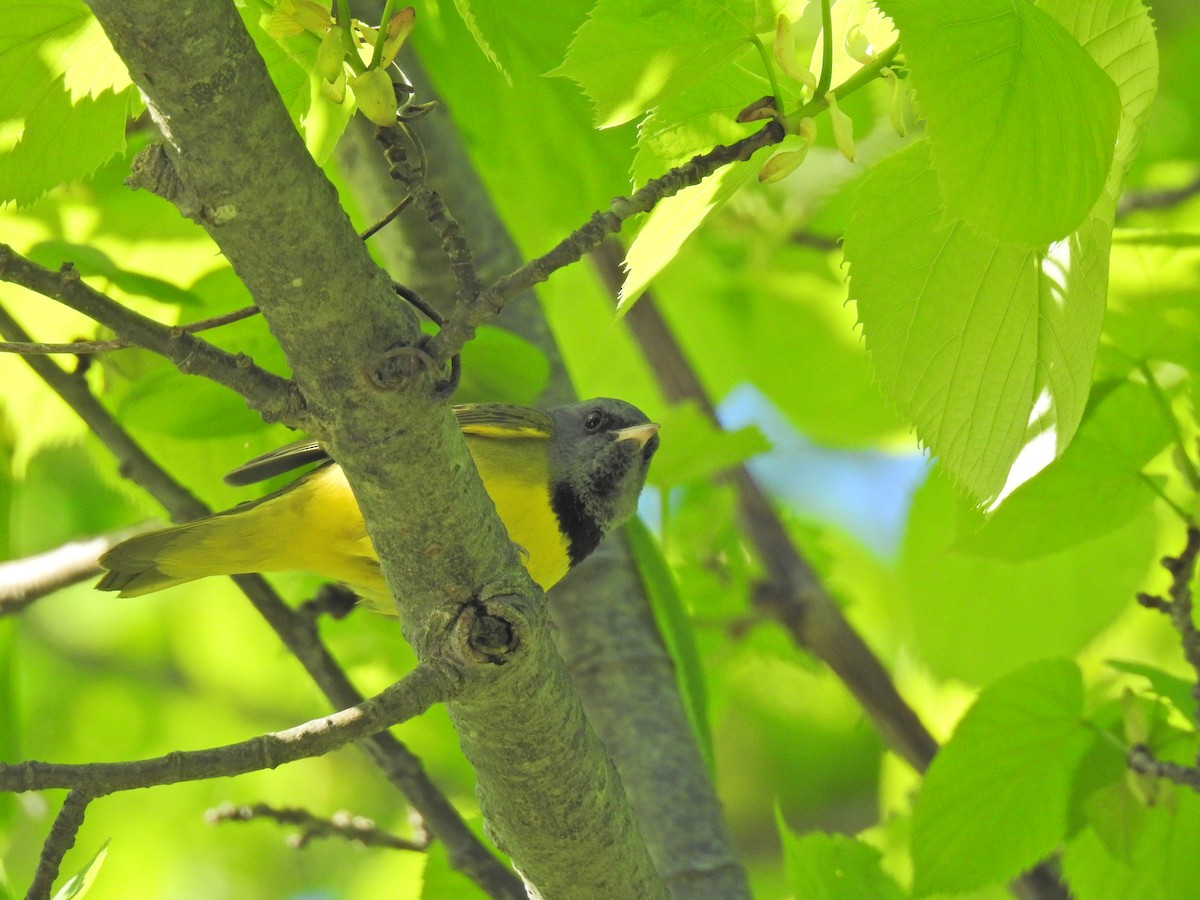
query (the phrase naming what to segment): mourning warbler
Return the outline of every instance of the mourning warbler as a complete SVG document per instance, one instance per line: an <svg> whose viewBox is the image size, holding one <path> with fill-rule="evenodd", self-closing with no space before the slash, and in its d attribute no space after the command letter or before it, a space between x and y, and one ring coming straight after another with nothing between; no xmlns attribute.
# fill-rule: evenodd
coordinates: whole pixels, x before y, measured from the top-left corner
<svg viewBox="0 0 1200 900"><path fill-rule="evenodd" d="M638 408L617 399L599 399L543 410L500 404L473 404L453 407L479 474L532 579L546 590L595 549L604 536L632 516L658 441L657 428ZM104 553L99 562L108 571L96 586L101 590L119 591L121 596L138 596L206 576L302 570L312 572L348 584L373 606L390 610L391 601L377 557L343 471L316 442L297 442L252 460L225 477L228 484L250 484L316 461L317 467L275 493L199 520L132 538Z"/></svg>

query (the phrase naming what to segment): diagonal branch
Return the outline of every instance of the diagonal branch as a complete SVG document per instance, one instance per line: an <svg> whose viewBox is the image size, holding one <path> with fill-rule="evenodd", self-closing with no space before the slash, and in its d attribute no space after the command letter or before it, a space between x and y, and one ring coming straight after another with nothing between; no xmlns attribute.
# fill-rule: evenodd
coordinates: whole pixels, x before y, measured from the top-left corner
<svg viewBox="0 0 1200 900"><path fill-rule="evenodd" d="M520 638L512 654L474 658L464 698L447 706L461 743L478 776L478 794L491 832L536 891L549 895L572 892L597 896L659 896L662 890L613 766L586 720L561 660L554 652L541 601L473 467L462 433L427 367L395 368L422 340L414 313L394 297L390 277L373 263L339 204L335 189L309 156L232 1L182 0L165 6L156 0L87 0L142 93L151 116L162 125L164 153L191 202L185 208L213 238L246 285L287 356L320 436L345 473L397 603L402 630L422 660L442 653L466 607ZM566 827L577 840L561 840Z"/></svg>
<svg viewBox="0 0 1200 900"><path fill-rule="evenodd" d="M48 897L59 872L63 858L74 845L77 834L83 823L86 811L94 796L83 790L72 790L68 794L52 826L42 851L34 877L26 895L26 900L40 900Z"/></svg>
<svg viewBox="0 0 1200 900"><path fill-rule="evenodd" d="M579 260L611 235L621 230L626 221L636 215L650 211L660 202L701 181L732 162L748 160L757 150L779 143L784 137L783 126L772 120L754 134L728 145L722 145L700 155L654 179L628 197L615 197L607 210L595 212L589 221L566 237L547 253L528 262L515 271L498 279L468 303L458 305L448 323L430 342L430 351L436 360L447 360L456 353L474 336L475 330L500 312L509 300L531 287L546 280L553 272Z"/></svg>
<svg viewBox="0 0 1200 900"><path fill-rule="evenodd" d="M280 421L301 429L307 425L302 401L291 382L258 367L244 354L230 354L195 336L185 328L166 326L126 308L84 282L76 270L67 267L56 273L23 257L7 245L0 244L0 279L16 284L55 300L112 329L122 341L154 351L173 362L183 373L203 375L239 394L268 421Z"/></svg>
<svg viewBox="0 0 1200 900"><path fill-rule="evenodd" d="M300 848L316 838L341 838L364 846L421 852L429 848L428 836L423 833L419 840L401 838L378 827L369 819L344 813L336 813L329 819L321 818L303 809L274 807L263 802L251 805L225 804L207 814L206 819L211 822L246 822L258 819L268 819L279 823L298 827L301 831L288 840L289 846Z"/></svg>
<svg viewBox="0 0 1200 900"><path fill-rule="evenodd" d="M270 733L220 747L194 751L178 751L152 759L114 763L59 764L30 761L13 764L0 763L0 790L20 792L61 788L83 791L93 798L127 790L220 777L229 777L276 767L302 759L319 756L413 718L439 702L446 702L462 690L463 682L457 669L444 662L420 663L416 669L375 696L333 714L282 731Z"/></svg>

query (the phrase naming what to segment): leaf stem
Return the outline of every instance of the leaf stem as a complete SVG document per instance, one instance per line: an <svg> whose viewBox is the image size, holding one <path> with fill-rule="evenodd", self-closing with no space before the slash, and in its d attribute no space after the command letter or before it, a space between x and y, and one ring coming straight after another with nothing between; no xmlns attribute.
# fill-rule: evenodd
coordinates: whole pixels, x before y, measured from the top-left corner
<svg viewBox="0 0 1200 900"><path fill-rule="evenodd" d="M783 99L777 81L774 67L763 42L758 35L753 35L750 40L757 50L770 83L776 110L782 110Z"/></svg>
<svg viewBox="0 0 1200 900"><path fill-rule="evenodd" d="M388 24L393 16L398 0L386 0L385 6L380 21L379 31L377 35L369 68L378 68L382 58L383 48L388 36Z"/></svg>
<svg viewBox="0 0 1200 900"><path fill-rule="evenodd" d="M1147 362L1139 361L1138 367L1152 393L1173 433L1175 442L1179 451L1177 458L1180 470L1193 490L1200 490L1200 474L1188 452L1186 442L1177 418L1165 393L1157 381ZM1185 521L1190 521L1190 517L1185 515Z"/></svg>
<svg viewBox="0 0 1200 900"><path fill-rule="evenodd" d="M832 79L833 59L833 40L831 14L831 0L821 0L822 24L822 66L813 100L817 100L823 98L830 88Z"/></svg>
<svg viewBox="0 0 1200 900"><path fill-rule="evenodd" d="M342 41L346 49L345 58L357 74L361 74L366 71L353 35L354 21L350 13L349 0L337 0L335 7L335 23L342 28Z"/></svg>
<svg viewBox="0 0 1200 900"><path fill-rule="evenodd" d="M1137 474L1157 496L1180 517L1185 524L1192 524L1192 517L1184 508L1169 497L1161 486L1151 477L1142 471Z"/></svg>

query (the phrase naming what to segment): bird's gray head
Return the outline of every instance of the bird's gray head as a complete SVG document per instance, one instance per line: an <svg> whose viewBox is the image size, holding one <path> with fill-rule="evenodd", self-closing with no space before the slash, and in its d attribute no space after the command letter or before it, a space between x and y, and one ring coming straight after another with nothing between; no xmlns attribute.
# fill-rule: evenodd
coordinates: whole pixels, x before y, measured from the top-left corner
<svg viewBox="0 0 1200 900"><path fill-rule="evenodd" d="M571 565L575 564L592 552L604 536L628 520L636 510L638 496L643 488L650 461L659 444L658 427L639 409L621 400L601 398L546 410L553 426L553 434L549 444L552 505L570 545Z"/></svg>

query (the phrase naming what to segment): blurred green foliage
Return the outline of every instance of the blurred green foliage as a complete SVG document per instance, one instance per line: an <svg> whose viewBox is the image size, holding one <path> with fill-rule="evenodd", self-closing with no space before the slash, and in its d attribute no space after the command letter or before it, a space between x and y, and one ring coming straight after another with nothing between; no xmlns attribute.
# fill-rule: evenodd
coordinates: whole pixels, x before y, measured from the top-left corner
<svg viewBox="0 0 1200 900"><path fill-rule="evenodd" d="M1180 789L1126 783L1118 750L1146 718L1145 741L1169 759L1196 755L1186 667L1165 618L1136 607L1134 593L1166 589L1156 559L1183 547L1183 526L1170 504L1194 516L1196 490L1178 456L1196 457L1195 380L1200 373L1200 199L1124 215L1108 252L1110 209L1072 232L1088 284L1025 266L1089 213L1071 162L1058 155L1087 145L1084 130L1056 148L1041 105L1002 123L1006 148L1032 156L997 160L1001 183L1037 164L1038 183L1065 178L1067 198L1037 222L1037 197L1022 192L998 239L968 232L984 263L939 271L965 304L954 321L934 307L926 340L949 341L971 327L975 347L935 382L895 321L918 303L943 257L927 241L943 232L937 146L903 151L931 193L891 194L883 207L863 205L863 188L896 179L891 91L880 82L844 101L857 131L857 165L837 154L826 123L796 174L767 188L751 180L657 239L651 295L714 401L747 384L807 439L852 458L866 451L942 457L910 499L902 542L888 555L802 508L780 510L794 539L940 740L966 722L925 784L894 759L843 687L751 603L759 566L734 520L734 497L714 476L723 466L769 450L757 429L721 435L689 408L671 409L601 281L585 263L555 274L539 295L578 393L631 400L664 422L656 533L638 532L639 553L661 553L651 579L697 727L711 739L714 778L757 896L901 897L911 889L988 897L1040 855L1065 847L1064 872L1080 898L1187 897L1195 883L1200 801ZM590 70L587 54L626 33L632 0L499 5L419 3L415 43L513 237L528 257L544 252L598 208L714 141L736 139L737 89L770 90L739 30L773 23L764 3L740 2L729 22L693 22L715 41L703 72L639 82L654 47ZM123 601L78 584L0 622L0 753L6 761L109 762L219 745L323 714L326 703L230 583L212 580ZM0 240L52 267L70 259L97 289L170 324L227 312L252 302L207 235L165 203L121 183L150 130L121 71L102 67L81 95L76 76L42 63L23 67L0 47L0 80L16 85L0 103L0 147L27 145L0 165ZM203 812L226 801L301 805L321 815L345 808L407 835L408 811L361 754L349 749L274 771L115 795L93 804L63 873L79 872L111 840L89 898L464 897L470 890L437 847L427 856L318 841L294 851L273 823L207 825ZM111 457L17 357L0 356L0 553L12 560L161 513L120 476ZM187 487L218 508L254 496L219 479L243 461L292 439L284 427L263 425L234 397L133 349L94 362L87 381L134 437ZM1191 76L1200 30L1191 0L1154 0L1161 78L1139 157L1120 141L1111 173L1129 167L1131 192L1178 187L1200 177L1200 88ZM305 70L313 42L274 43L259 26L265 4L245 3L245 17L310 148L323 164L348 110L320 99ZM550 370L536 348L493 328L466 350L461 400L532 401ZM380 690L415 664L393 621L358 613L321 626L323 636L363 692ZM0 795L0 881L21 892L63 794ZM1017 4L1065 55L1037 83L1055 88L1076 63L1089 66L1090 103L1111 115L1113 68L1084 62L1059 25L1084 12L1141 15L1138 2ZM466 817L477 817L472 777L443 709L395 729ZM1022 352L1043 369L1016 373L1063 398L1047 468L1020 487L1005 482L1033 432L1034 392L987 393ZM94 324L35 294L0 283L0 300L40 341L104 338ZM1092 305L1093 343L1074 356L1037 329L1049 305L1079 295ZM284 374L288 363L260 318L211 331L211 340ZM80 2L55 0L45 18L51 48L74 35L88 48L101 38ZM990 221L1007 198L994 187L974 197L956 169L952 208L966 220ZM51 125L88 151L39 168L27 160ZM1016 301L989 281L991 259L1015 253L1030 279ZM918 91L981 50L966 41L962 59L910 59ZM311 596L318 582L302 572L271 579L297 602ZM790 3L799 47L813 44L820 16ZM860 248L850 289L838 240L850 223ZM1060 364L1101 389L1063 395ZM994 334L1009 315L1026 328L1011 348ZM1003 454L983 426L1008 414ZM593 104L571 79L542 77L567 61L566 73L592 87ZM28 4L0 0L0 15L35 16ZM949 395L957 398L929 430L924 415ZM897 0L882 7L924 11L936 5ZM1144 115L1122 94L1127 126ZM866 352L877 333L886 342L883 357ZM1004 487L1010 502L982 509ZM978 134L950 123L977 150ZM928 108L934 140L942 107ZM32 121L23 138L5 122ZM855 63L838 46L839 73ZM866 5L839 0L840 16Z"/></svg>

